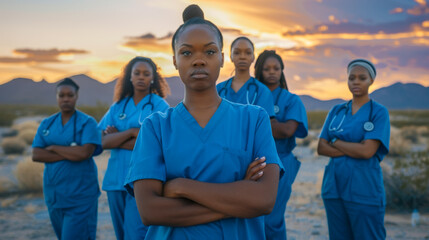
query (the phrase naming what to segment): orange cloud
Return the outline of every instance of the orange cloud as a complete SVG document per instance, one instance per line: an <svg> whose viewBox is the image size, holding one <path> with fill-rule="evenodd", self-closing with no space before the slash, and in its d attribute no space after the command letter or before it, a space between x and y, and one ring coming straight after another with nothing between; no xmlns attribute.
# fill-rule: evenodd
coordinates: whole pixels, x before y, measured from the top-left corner
<svg viewBox="0 0 429 240"><path fill-rule="evenodd" d="M28 49L16 49L12 52L16 55L20 55L24 57L0 57L0 63L8 63L12 64L21 63L29 63L33 64L38 63L57 63L64 62L64 58L71 57L78 54L86 54L90 52L83 50L71 49L63 50L59 50L55 48L51 49L32 49L26 48Z"/></svg>
<svg viewBox="0 0 429 240"><path fill-rule="evenodd" d="M402 8L398 7L390 11L391 15L392 14L402 13L404 10Z"/></svg>
<svg viewBox="0 0 429 240"><path fill-rule="evenodd" d="M429 14L429 7L427 5L425 0L415 0L416 3L418 3L418 5L411 9L408 9L407 12L408 14L413 15L417 15Z"/></svg>
<svg viewBox="0 0 429 240"><path fill-rule="evenodd" d="M165 36L157 38L156 36L150 33L148 33L138 37L127 37L128 40L120 46L121 48L136 52L147 51L167 53L171 53L171 39L173 34L171 33L170 33Z"/></svg>

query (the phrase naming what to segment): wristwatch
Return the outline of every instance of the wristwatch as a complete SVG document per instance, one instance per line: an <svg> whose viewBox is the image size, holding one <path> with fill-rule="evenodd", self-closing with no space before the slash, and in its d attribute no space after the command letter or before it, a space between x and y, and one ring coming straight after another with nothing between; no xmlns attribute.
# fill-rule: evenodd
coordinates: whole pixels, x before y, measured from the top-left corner
<svg viewBox="0 0 429 240"><path fill-rule="evenodd" d="M330 142L330 145L333 145L338 139L337 138L333 138Z"/></svg>

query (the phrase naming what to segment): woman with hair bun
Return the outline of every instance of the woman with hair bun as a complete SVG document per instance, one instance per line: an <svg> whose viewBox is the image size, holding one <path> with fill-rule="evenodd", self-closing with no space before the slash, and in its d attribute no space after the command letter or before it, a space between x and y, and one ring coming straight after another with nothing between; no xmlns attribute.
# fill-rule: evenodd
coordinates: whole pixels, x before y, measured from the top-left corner
<svg viewBox="0 0 429 240"><path fill-rule="evenodd" d="M368 92L376 77L376 69L372 63L363 59L355 59L347 65L348 87L352 95L352 100L335 106L330 111L321 132L317 151L319 155L331 157L329 164L326 166L322 186L322 194L327 216L330 239L386 239L384 224L385 204L386 204L382 173L380 163L389 150L390 129L389 114L386 108L370 98Z"/></svg>
<svg viewBox="0 0 429 240"><path fill-rule="evenodd" d="M143 224L139 216L135 199L127 193L123 185L127 174L133 148L141 125L144 119L154 112L160 111L163 112L169 108L167 102L163 99L167 94L169 90L167 82L161 76L156 65L150 58L142 57L135 57L124 67L123 72L116 83L114 99L115 102L99 123L99 127L102 131L102 143L104 149L111 149L111 154L103 182L102 189L107 192L108 201L112 220L117 240L128 239L144 239L147 229Z"/></svg>
<svg viewBox="0 0 429 240"><path fill-rule="evenodd" d="M93 157L102 152L101 141L101 136L98 130L96 121L91 117L75 109L79 87L71 78L66 78L56 85L57 100L60 111L42 121L38 129L32 144L33 149L32 156L33 161L45 163L43 182L43 191L51 222L58 239L96 239L98 200L100 193L97 175L97 169Z"/></svg>
<svg viewBox="0 0 429 240"><path fill-rule="evenodd" d="M173 62L185 86L185 96L182 103L168 110L164 114L156 113L145 119L140 130L133 153L126 186L130 193L135 195L139 212L144 224L150 225L146 237L152 239L264 239L264 215L269 213L274 206L279 178L282 168L277 155L270 127L269 117L265 111L258 107L233 103L219 97L216 88L216 81L223 63L223 45L222 34L214 24L192 13L187 13L184 24L180 26L173 36L172 45L174 53Z"/></svg>

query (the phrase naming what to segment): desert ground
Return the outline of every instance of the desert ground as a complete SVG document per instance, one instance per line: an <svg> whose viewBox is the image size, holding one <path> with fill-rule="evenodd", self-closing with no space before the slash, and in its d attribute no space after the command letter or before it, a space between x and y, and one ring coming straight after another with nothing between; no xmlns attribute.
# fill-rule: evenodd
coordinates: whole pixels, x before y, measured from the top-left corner
<svg viewBox="0 0 429 240"><path fill-rule="evenodd" d="M41 177L40 173L36 176L32 176L35 171L40 172L44 165L30 161L31 148L27 147L23 154L5 154L0 149L0 239L56 239L55 235L51 226L46 206L40 189L36 190L23 189L22 184L23 178L31 178L27 181L35 182L40 181ZM293 190L285 215L287 226L288 239L329 239L327 222L324 208L320 193L324 167L328 162L329 158L317 156L314 151L314 141L303 145L301 141L294 152L302 164L294 185ZM388 210L385 217L385 223L388 239L429 239L429 212L420 212L420 220L419 225L411 227L411 210ZM97 239L115 239L114 231L110 217L106 194L102 192L99 201L97 233ZM99 173L99 180L101 184L110 153L106 151L95 158ZM0 133L7 132L8 128L0 128ZM31 166L23 169L22 166L27 165ZM312 132L313 136L318 134ZM21 163L21 167L17 166Z"/></svg>

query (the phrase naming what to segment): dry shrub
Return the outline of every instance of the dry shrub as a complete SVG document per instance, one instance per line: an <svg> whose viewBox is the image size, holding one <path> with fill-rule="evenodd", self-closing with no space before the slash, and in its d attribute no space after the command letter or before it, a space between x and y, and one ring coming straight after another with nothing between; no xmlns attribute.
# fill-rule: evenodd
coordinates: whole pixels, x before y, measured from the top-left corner
<svg viewBox="0 0 429 240"><path fill-rule="evenodd" d="M18 130L16 131L20 132L27 129L35 130L37 131L39 124L38 122L34 121L26 121L19 124L14 125L13 124L12 129Z"/></svg>
<svg viewBox="0 0 429 240"><path fill-rule="evenodd" d="M411 141L407 139L404 138L401 134L401 130L393 127L391 129L389 153L389 156L394 157L404 156L411 151Z"/></svg>
<svg viewBox="0 0 429 240"><path fill-rule="evenodd" d="M15 176L18 181L20 189L27 191L43 191L43 176L44 164L38 163L32 161L31 157L26 157L24 160L19 162L16 167Z"/></svg>
<svg viewBox="0 0 429 240"><path fill-rule="evenodd" d="M429 128L426 126L421 126L423 127L418 127L418 132L422 137L429 138Z"/></svg>
<svg viewBox="0 0 429 240"><path fill-rule="evenodd" d="M298 141L298 137L296 140L298 145L309 147L313 152L317 151L317 147L319 139L320 131L321 130L310 130L308 133L307 137L303 139L300 139L300 141Z"/></svg>
<svg viewBox="0 0 429 240"><path fill-rule="evenodd" d="M315 155L317 155L318 141L319 140L313 140L313 142L312 140L308 146L311 150L311 151L315 153Z"/></svg>
<svg viewBox="0 0 429 240"><path fill-rule="evenodd" d="M314 141L318 141L318 137L313 135L314 134L309 134L306 138L302 139L297 138L296 141L298 146L299 145L304 146L308 146Z"/></svg>
<svg viewBox="0 0 429 240"><path fill-rule="evenodd" d="M296 138L296 144L299 146L306 146L309 144L305 141L305 137L304 139L300 138Z"/></svg>
<svg viewBox="0 0 429 240"><path fill-rule="evenodd" d="M24 211L29 214L33 214L37 212L37 210L36 206L30 203L30 205L29 203L26 207L25 205Z"/></svg>
<svg viewBox="0 0 429 240"><path fill-rule="evenodd" d="M429 131L427 127L425 126L407 126L402 128L401 129L401 136L406 139L412 142L413 144L424 143L424 138L427 138L429 133Z"/></svg>
<svg viewBox="0 0 429 240"><path fill-rule="evenodd" d="M18 196L13 196L2 200L1 203L1 207L4 208L10 207L18 200Z"/></svg>
<svg viewBox="0 0 429 240"><path fill-rule="evenodd" d="M3 152L6 154L21 154L25 151L26 147L26 145L25 141L18 137L7 137L9 138L5 138L2 140L1 147L3 148Z"/></svg>
<svg viewBox="0 0 429 240"><path fill-rule="evenodd" d="M24 130L19 131L18 137L25 141L27 145L31 145L36 134L37 130L36 128L36 130L28 128L26 129L22 129Z"/></svg>
<svg viewBox="0 0 429 240"><path fill-rule="evenodd" d="M14 129L8 129L0 135L2 135L2 137L13 137L18 135L18 131Z"/></svg>
<svg viewBox="0 0 429 240"><path fill-rule="evenodd" d="M411 153L406 157L393 159L393 164L390 168L383 166L384 181L386 193L386 198L388 207L393 208L409 208L409 209L421 207L429 207L429 154L428 150L423 152Z"/></svg>
<svg viewBox="0 0 429 240"><path fill-rule="evenodd" d="M15 186L11 180L6 177L2 176L4 177L0 177L0 193L6 193L11 191Z"/></svg>

